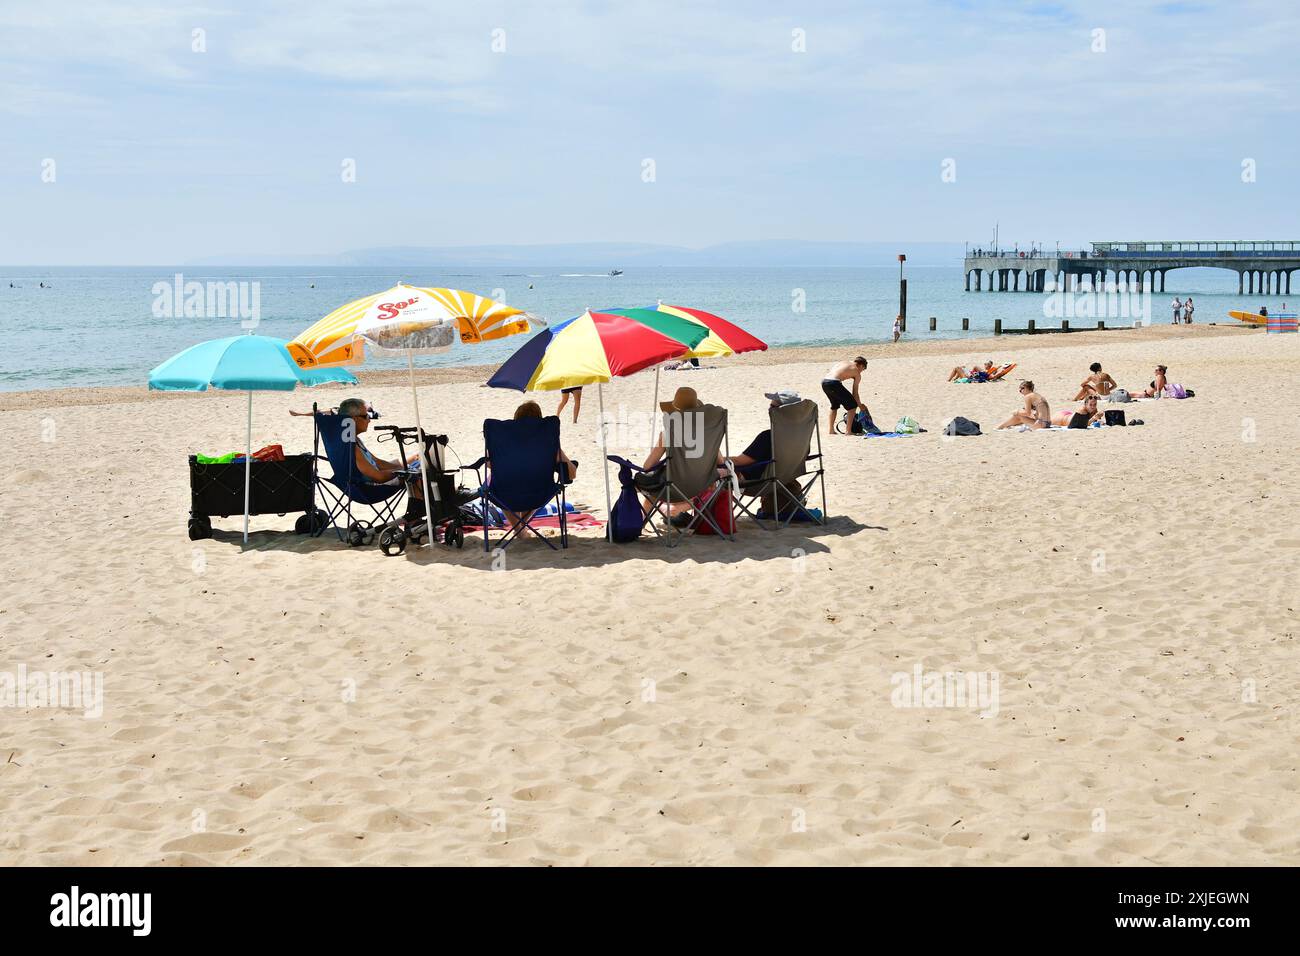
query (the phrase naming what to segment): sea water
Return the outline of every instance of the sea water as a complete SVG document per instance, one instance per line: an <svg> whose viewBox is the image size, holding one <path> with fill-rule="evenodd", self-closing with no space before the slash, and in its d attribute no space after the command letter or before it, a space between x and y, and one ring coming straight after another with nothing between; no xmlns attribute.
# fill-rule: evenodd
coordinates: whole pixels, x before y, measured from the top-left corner
<svg viewBox="0 0 1300 956"><path fill-rule="evenodd" d="M647 306L659 301L709 310L737 324L772 345L844 345L888 341L899 302L897 267L629 268L619 277L594 267L489 269L276 267L162 267L0 267L0 318L6 333L6 348L0 351L0 390L145 384L150 369L195 342L246 332L251 321L235 307L186 316L180 302L162 303L161 289L182 283L236 283L241 294L233 304L257 302L257 333L290 339L341 304L404 283L458 288L497 298L555 324L590 309ZM1059 327L1061 307L1039 294L964 291L961 265L908 267L908 340L990 335L996 318L1009 328L1024 328L1029 320ZM1287 296L1237 296L1235 273L1198 268L1169 273L1166 293L1151 296L1152 322L1168 323L1172 297L1194 295L1197 322L1225 321L1230 308L1279 308ZM420 367L501 363L523 342L519 337L417 358ZM403 368L405 359L367 358L367 368ZM1132 319L1116 317L1108 325L1132 325ZM929 316L937 317L937 332L928 332ZM970 318L970 332L961 332L962 318Z"/></svg>

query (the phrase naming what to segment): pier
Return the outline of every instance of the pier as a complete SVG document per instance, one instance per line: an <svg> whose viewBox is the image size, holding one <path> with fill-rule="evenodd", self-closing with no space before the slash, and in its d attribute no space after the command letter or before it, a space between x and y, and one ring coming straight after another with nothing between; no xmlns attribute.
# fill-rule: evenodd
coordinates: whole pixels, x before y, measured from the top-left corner
<svg viewBox="0 0 1300 956"><path fill-rule="evenodd" d="M1048 252L1037 247L989 250L967 247L964 261L966 291L1045 292L1049 289L1098 291L1106 287L1164 292L1167 273L1180 268L1221 268L1238 272L1238 294L1291 294L1291 274L1300 269L1300 241L1163 241L1159 242L1093 242L1089 250Z"/></svg>

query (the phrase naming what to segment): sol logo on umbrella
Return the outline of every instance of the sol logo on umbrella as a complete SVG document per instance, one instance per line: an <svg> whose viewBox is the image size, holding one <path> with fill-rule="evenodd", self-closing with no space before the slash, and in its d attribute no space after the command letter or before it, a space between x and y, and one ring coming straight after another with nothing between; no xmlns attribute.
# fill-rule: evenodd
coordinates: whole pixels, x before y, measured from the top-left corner
<svg viewBox="0 0 1300 956"><path fill-rule="evenodd" d="M304 369L363 362L367 344L389 351L425 354L445 352L458 341L473 345L527 332L546 323L521 310L463 290L402 285L342 305L288 343L289 352Z"/></svg>
<svg viewBox="0 0 1300 956"><path fill-rule="evenodd" d="M401 311L413 305L419 301L418 296L411 299L394 303L381 303L378 307L377 318L381 320L391 319L397 317Z"/></svg>

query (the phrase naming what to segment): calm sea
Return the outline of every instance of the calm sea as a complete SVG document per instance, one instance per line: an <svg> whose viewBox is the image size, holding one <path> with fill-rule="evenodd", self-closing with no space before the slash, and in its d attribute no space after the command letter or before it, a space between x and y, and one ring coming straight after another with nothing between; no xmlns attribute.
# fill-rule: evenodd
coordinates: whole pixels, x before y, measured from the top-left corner
<svg viewBox="0 0 1300 956"><path fill-rule="evenodd" d="M593 268L465 269L461 270L298 267L274 268L180 268L0 267L0 314L9 344L0 354L0 390L144 384L151 368L192 343L242 332L239 318L155 317L153 287L182 273L186 282L257 282L261 316L258 333L291 338L339 305L404 281L413 285L456 287L499 298L555 323L590 309L651 305L657 300L707 309L737 323L772 345L824 345L888 340L899 297L896 267L856 268L643 268L614 277ZM964 291L963 274L960 267L909 267L909 337L962 337L961 318L970 318L970 336L987 335L998 317L1008 326L1023 327L1031 317L1044 322L1044 299L1039 295ZM1153 296L1154 320L1168 322L1171 297L1191 293L1197 301L1197 321L1226 320L1227 309L1281 303L1281 298L1237 297L1235 274L1197 269L1171 273L1169 292ZM417 359L422 366L500 363L520 344L508 341ZM374 360L372 367L401 367L402 360ZM938 332L927 332L930 315L938 319Z"/></svg>

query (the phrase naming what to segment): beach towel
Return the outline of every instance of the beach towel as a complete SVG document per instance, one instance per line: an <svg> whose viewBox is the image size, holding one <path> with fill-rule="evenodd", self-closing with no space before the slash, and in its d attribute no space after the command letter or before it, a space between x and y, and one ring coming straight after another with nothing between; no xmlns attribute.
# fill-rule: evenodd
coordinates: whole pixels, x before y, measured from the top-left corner
<svg viewBox="0 0 1300 956"><path fill-rule="evenodd" d="M886 438L909 437L913 437L917 433L907 432L889 431L891 432L886 432L866 433L860 437L871 438L882 437Z"/></svg>
<svg viewBox="0 0 1300 956"><path fill-rule="evenodd" d="M603 522L594 515L583 512L572 514L567 514L566 522L569 529L576 527L585 528L597 528L603 526ZM559 518L557 515L537 517L532 518L529 524L540 529L560 530ZM482 525L467 524L463 526L466 532L482 532ZM504 527L504 522L500 521L491 526L495 528Z"/></svg>
<svg viewBox="0 0 1300 956"><path fill-rule="evenodd" d="M850 428L852 434L880 434L881 430L866 412L859 410L855 415L852 421Z"/></svg>

